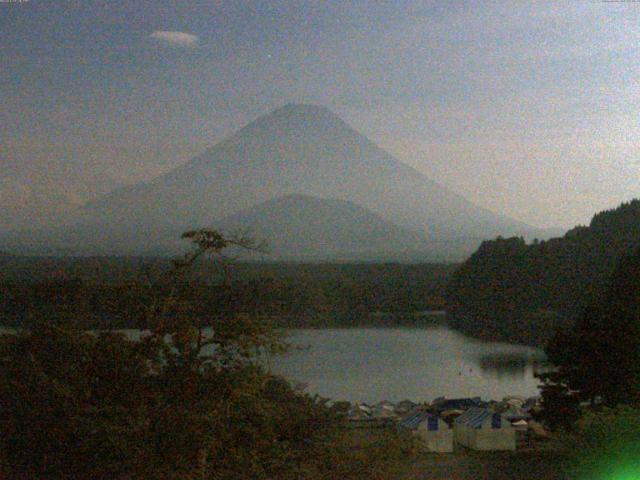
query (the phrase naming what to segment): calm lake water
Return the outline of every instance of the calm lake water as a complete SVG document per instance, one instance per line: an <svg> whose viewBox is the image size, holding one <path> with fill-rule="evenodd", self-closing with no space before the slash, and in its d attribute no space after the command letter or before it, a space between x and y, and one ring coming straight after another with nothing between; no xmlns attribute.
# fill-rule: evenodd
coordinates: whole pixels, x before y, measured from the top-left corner
<svg viewBox="0 0 640 480"><path fill-rule="evenodd" d="M301 348L281 357L270 360L270 369L294 382L307 383L307 391L338 400L377 402L382 400L399 401L406 398L416 401L432 400L440 396L453 397L480 396L484 399L500 399L508 395L532 396L538 394L538 381L533 375L535 371L544 369L544 353L538 349L502 343L482 342L462 335L444 326L428 328L376 328L295 330L290 332L289 341Z"/></svg>
<svg viewBox="0 0 640 480"><path fill-rule="evenodd" d="M508 395L532 396L538 394L538 381L532 374L545 369L543 352L534 348L503 343L484 342L464 336L445 326L415 328L302 329L290 331L288 340L295 348L284 356L267 359L267 364L272 372L283 375L293 383L306 384L306 391L333 399L376 403L382 400L399 401L407 398L416 401L432 400L440 396L453 397L480 396L485 400L500 399ZM128 330L127 334L133 338L139 337L140 331Z"/></svg>

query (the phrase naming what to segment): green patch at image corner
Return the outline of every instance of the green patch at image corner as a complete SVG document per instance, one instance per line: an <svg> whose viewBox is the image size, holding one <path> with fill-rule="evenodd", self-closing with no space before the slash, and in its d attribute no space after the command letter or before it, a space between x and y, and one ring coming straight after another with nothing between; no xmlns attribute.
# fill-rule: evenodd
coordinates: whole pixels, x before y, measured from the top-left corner
<svg viewBox="0 0 640 480"><path fill-rule="evenodd" d="M627 466L622 466L613 470L612 473L606 475L602 477L605 480L640 480L640 463L636 459L635 465Z"/></svg>
<svg viewBox="0 0 640 480"><path fill-rule="evenodd" d="M571 478L576 478L580 480L640 480L640 450L635 449L627 454L613 457L604 455L596 459L587 460L583 459L578 467L579 475Z"/></svg>

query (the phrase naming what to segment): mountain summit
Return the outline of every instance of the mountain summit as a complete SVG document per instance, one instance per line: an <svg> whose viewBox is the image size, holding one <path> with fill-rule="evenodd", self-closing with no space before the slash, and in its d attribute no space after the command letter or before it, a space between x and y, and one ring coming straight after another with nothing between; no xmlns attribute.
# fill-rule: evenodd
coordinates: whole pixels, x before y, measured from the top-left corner
<svg viewBox="0 0 640 480"><path fill-rule="evenodd" d="M150 246L159 233L205 226L278 197L296 194L351 202L404 229L409 229L435 241L468 239L474 242L499 235L526 235L534 230L524 224L481 208L431 180L378 147L326 108L312 105L289 104L255 120L185 164L149 182L116 190L83 208L67 232L100 231L100 241L94 250L104 252L126 248L130 254ZM69 247L82 240L58 232L56 238L65 238L63 243Z"/></svg>

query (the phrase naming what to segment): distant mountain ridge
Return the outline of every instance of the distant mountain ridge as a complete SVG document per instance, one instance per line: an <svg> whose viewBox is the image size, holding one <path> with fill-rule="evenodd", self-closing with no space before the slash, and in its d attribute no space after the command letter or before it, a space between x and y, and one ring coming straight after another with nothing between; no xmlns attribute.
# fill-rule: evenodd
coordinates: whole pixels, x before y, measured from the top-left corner
<svg viewBox="0 0 640 480"><path fill-rule="evenodd" d="M270 256L277 258L348 258L357 259L379 257L387 255L410 256L427 250L427 241L425 237L413 231L398 226L376 214L349 201L330 199L322 199L308 195L292 194L273 199L215 222L215 227L225 232L248 232L257 238L265 240L268 244Z"/></svg>
<svg viewBox="0 0 640 480"><path fill-rule="evenodd" d="M84 206L64 227L5 237L0 246L22 244L32 251L38 250L108 254L132 254L150 250L152 243L168 233L206 226L275 198L296 194L351 202L402 228L417 232L432 241L429 248L455 240L466 248L465 254L483 239L501 235L540 236L541 232L527 225L481 208L427 178L416 170L402 163L364 137L324 107L289 104L252 122L191 161L149 182L118 189Z"/></svg>

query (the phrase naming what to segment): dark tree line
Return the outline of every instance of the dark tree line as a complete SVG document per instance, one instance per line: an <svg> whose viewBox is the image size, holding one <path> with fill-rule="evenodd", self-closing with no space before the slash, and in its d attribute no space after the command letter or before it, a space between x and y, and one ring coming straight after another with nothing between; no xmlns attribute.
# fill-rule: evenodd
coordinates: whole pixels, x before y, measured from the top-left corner
<svg viewBox="0 0 640 480"><path fill-rule="evenodd" d="M521 238L498 239L485 242L454 274L448 284L446 298L448 312L452 314L453 325L463 331L476 336L542 345L546 343L558 326L570 324L578 318L586 307L602 301L608 281L616 266L618 259L631 253L640 241L640 200L635 200L610 211L601 212L594 216L588 227L577 227L567 233L564 237L528 244Z"/></svg>
<svg viewBox="0 0 640 480"><path fill-rule="evenodd" d="M573 327L560 329L545 349L551 362L557 366L557 370L541 375L544 411L547 422L553 426L570 426L580 415L580 406L593 408L612 407L619 405L640 406L640 247L634 254L621 259L610 280L603 299L585 310Z"/></svg>
<svg viewBox="0 0 640 480"><path fill-rule="evenodd" d="M177 288L203 311L234 312L271 319L280 325L297 327L323 326L392 325L411 321L411 315L417 311L442 309L446 279L454 267L441 265L361 264L235 264L223 283L219 269L214 269L205 261L193 265L189 283L176 286L164 282L149 282L144 272L151 269L150 265L131 260L114 265L115 259L85 259L55 265L56 276L30 275L30 271L40 265L35 262L5 264L5 281L0 280L0 326L27 326L34 318L34 312L52 317L81 316L87 327L114 328L141 328L144 316L139 307L159 295L165 295L173 288ZM166 275L166 260L154 269L159 276ZM382 319L371 314L380 311L394 314Z"/></svg>

